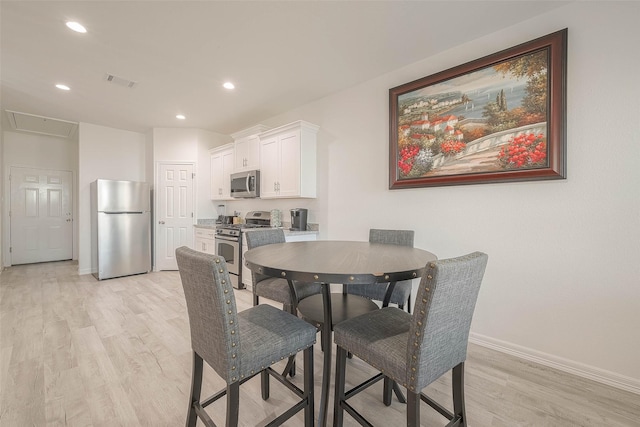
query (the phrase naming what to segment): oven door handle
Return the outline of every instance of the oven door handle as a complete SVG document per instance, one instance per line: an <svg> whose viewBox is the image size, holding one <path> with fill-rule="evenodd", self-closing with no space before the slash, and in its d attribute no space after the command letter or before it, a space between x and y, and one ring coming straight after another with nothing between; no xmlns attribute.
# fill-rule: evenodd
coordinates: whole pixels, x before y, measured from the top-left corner
<svg viewBox="0 0 640 427"><path fill-rule="evenodd" d="M217 240L228 241L233 242L237 242L239 241L238 237L229 237L220 235L216 235L215 238Z"/></svg>

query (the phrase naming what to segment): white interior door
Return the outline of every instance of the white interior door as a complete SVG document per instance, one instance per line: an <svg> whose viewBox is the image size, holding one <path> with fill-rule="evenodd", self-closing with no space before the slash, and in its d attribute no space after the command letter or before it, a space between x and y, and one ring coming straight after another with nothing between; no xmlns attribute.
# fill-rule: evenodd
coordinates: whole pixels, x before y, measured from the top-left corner
<svg viewBox="0 0 640 427"><path fill-rule="evenodd" d="M177 270L177 263L175 257L175 248L185 245L193 248L194 199L194 164L160 164L158 168L158 177L156 220L156 270Z"/></svg>
<svg viewBox="0 0 640 427"><path fill-rule="evenodd" d="M11 200L10 217L10 256L12 265L72 259L73 224L72 211L72 175L70 171L49 170L29 168L11 167L10 172Z"/></svg>

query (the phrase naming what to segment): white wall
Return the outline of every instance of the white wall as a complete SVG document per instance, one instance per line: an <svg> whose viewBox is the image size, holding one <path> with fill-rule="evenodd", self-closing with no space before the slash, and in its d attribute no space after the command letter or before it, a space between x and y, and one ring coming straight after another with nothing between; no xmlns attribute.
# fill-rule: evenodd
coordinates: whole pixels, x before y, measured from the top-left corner
<svg viewBox="0 0 640 427"><path fill-rule="evenodd" d="M65 138L22 132L6 131L4 134L4 162L6 166L16 166L49 169L72 170L77 169L77 153L78 142L77 138Z"/></svg>
<svg viewBox="0 0 640 427"><path fill-rule="evenodd" d="M0 208L2 211L0 214L0 273L1 275L5 264L4 261L3 251L4 245L4 231L6 220L4 213L4 178L4 136L2 120L0 120Z"/></svg>
<svg viewBox="0 0 640 427"><path fill-rule="evenodd" d="M4 247L8 248L10 244L10 236L8 212L10 207L10 183L8 178L11 166L72 171L72 180L73 214L74 218L73 259L77 259L79 251L77 238L78 234L78 172L78 144L77 135L70 138L64 138L23 132L5 131L3 135L4 144L2 160L4 181L3 194L4 198L3 211L6 227L3 234L5 238ZM10 265L10 255L7 250L5 254L4 265Z"/></svg>
<svg viewBox="0 0 640 427"><path fill-rule="evenodd" d="M144 134L122 130L81 122L79 126L79 148L78 152L79 170L79 243L80 252L78 258L79 268L79 274L90 274L91 270L90 211L90 183L98 179L146 181L146 167L147 138Z"/></svg>
<svg viewBox="0 0 640 427"><path fill-rule="evenodd" d="M474 340L626 388L640 393L640 211L640 115L637 71L640 67L638 51L640 3L575 2L553 12L455 48L262 123L274 127L300 118L321 126L318 145L319 205L313 213L324 228L323 238L366 240L369 227L415 229L417 246L435 252L441 259L479 250L489 253L489 261L472 328ZM393 190L388 190L388 89L567 27L569 31L567 135L568 180Z"/></svg>

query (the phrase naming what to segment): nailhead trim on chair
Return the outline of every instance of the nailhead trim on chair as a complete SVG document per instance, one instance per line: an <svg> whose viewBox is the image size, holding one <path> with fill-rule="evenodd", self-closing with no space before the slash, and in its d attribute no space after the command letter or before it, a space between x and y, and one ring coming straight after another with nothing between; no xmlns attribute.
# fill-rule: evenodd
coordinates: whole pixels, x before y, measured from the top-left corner
<svg viewBox="0 0 640 427"><path fill-rule="evenodd" d="M448 426L467 426L464 400L464 363L469 329L475 303L487 263L487 255L479 252L464 256L429 264L418 290L420 298L415 308L417 313L409 324L409 331L402 330L402 337L394 324L381 324L393 320L396 312L389 309L379 315L365 315L337 327L338 358L336 366L336 401L334 409L334 418L340 426L345 411L361 424L370 425L354 407L346 403L347 399L375 383L383 376L388 377L387 373L357 353L369 356L384 366L393 366L403 356L396 341L386 341L392 337L407 344L406 361L397 367L404 367L398 374L403 377L401 381L394 380L408 389L407 427L420 425L420 402L424 401L441 415L449 420ZM347 351L354 354L382 373L349 390L345 390L346 362ZM434 382L448 371L452 372L453 412L422 393L421 389ZM389 382L385 386L385 397L383 401L388 406ZM428 341L432 342L433 348L418 349ZM427 318L426 311L434 307ZM458 299L464 300L460 305Z"/></svg>
<svg viewBox="0 0 640 427"><path fill-rule="evenodd" d="M414 352L411 356L409 366L411 373L409 377L410 381L409 385L403 384L403 386L408 388L409 390L414 391L415 387L416 374L418 366L418 358L417 349L419 348L421 341L420 333L418 331L415 333L416 337L413 343ZM426 298L422 298L421 301L422 305L420 308L417 323L420 327L425 320L426 312L425 308L429 300ZM433 281L433 275L432 271L427 271L425 291L430 293L431 284ZM436 267L435 263L429 263L429 268L432 269Z"/></svg>
<svg viewBox="0 0 640 427"><path fill-rule="evenodd" d="M224 258L199 253L186 247L180 247L176 252L188 308L192 330L193 364L191 403L187 419L187 426L196 426L198 417L208 425L213 423L203 408L226 394L228 400L227 425L238 425L238 398L239 378L244 382L249 375L243 368L243 364L251 370L252 376L259 372L256 363L266 363L268 359L260 361L259 356L271 350L268 345L254 356L248 355L246 361L243 353L239 354L242 328L247 328L247 342L251 344L260 338L260 322L253 326L251 314L245 315L248 323L241 321L235 322L236 310L234 294L225 266ZM281 313L272 307L255 307L256 319L271 319L283 325L279 333L272 334L277 339L282 339L284 345L279 348L273 347L270 358L275 358L270 363L295 355L294 347L295 343L304 344L298 351L305 350L305 383L303 391L285 380L285 385L302 400L273 420L272 424L279 425L301 409L305 409L305 425L313 426L313 359L312 346L315 341L315 330L304 322L294 317L285 319L292 314ZM227 389L201 401L201 387L204 362L208 363L227 383ZM213 334L208 329L209 322L203 322L201 316L208 320L212 313L221 317L213 321ZM293 340L287 331L301 332L300 340ZM261 367L268 374L275 375L272 370L266 370L266 366ZM223 348L217 338L222 334ZM221 268L210 268L215 264L222 264ZM266 398L263 389L263 399L268 399L268 390Z"/></svg>

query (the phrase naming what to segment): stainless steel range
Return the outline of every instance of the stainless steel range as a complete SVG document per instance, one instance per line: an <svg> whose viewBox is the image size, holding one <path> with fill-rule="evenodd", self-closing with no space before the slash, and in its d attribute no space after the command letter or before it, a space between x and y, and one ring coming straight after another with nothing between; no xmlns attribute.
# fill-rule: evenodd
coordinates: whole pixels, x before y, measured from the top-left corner
<svg viewBox="0 0 640 427"><path fill-rule="evenodd" d="M227 224L219 226L216 230L215 244L216 246L216 254L225 258L233 287L240 289L244 288L242 281L242 252L243 230L254 228L259 228L270 227L270 212L266 211L253 211L247 213L243 224Z"/></svg>

